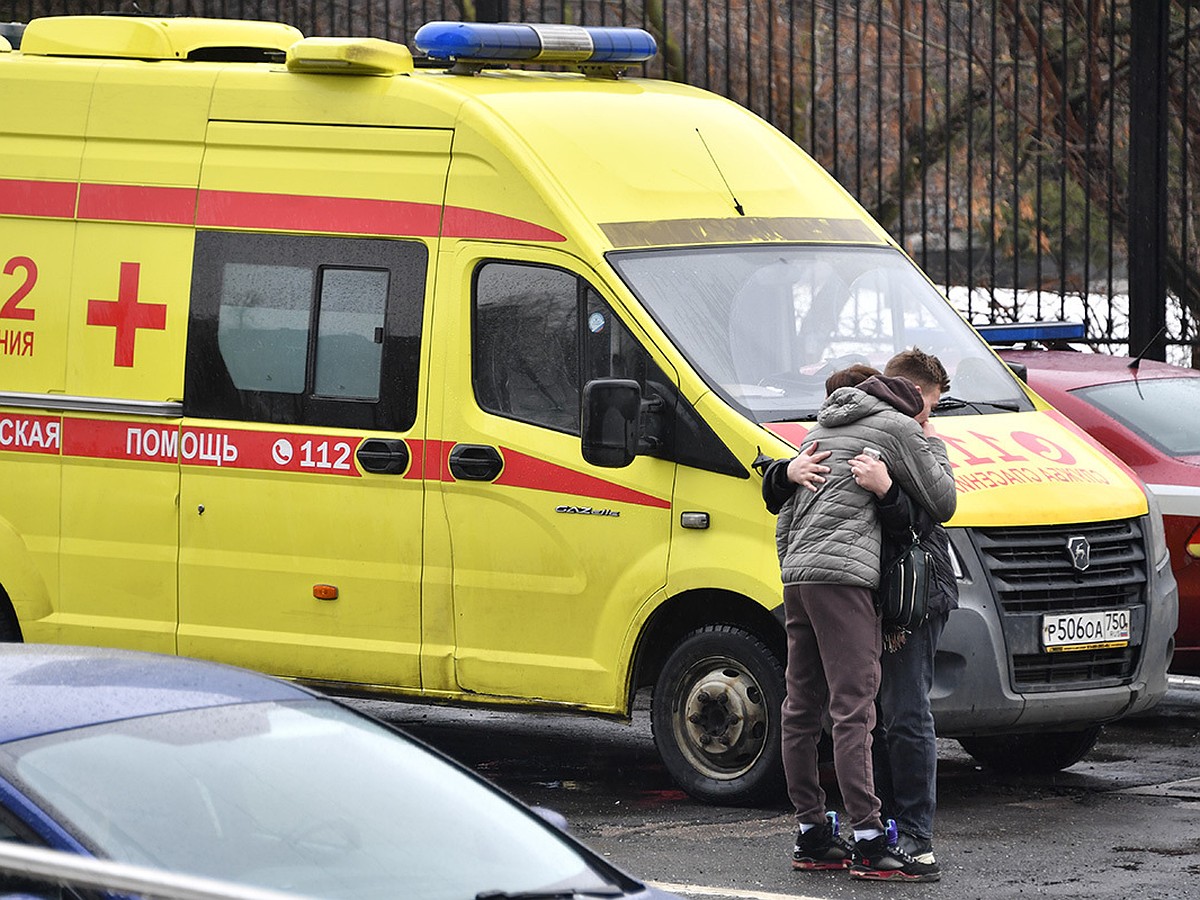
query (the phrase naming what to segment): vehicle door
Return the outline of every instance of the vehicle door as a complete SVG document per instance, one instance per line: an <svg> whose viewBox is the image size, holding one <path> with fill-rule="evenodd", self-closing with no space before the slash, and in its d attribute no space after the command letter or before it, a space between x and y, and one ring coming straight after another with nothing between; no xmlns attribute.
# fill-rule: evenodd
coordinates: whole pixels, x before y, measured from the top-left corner
<svg viewBox="0 0 1200 900"><path fill-rule="evenodd" d="M180 453L179 652L304 678L419 688L420 679L423 482L418 448L425 428L421 378L421 341L432 240L251 232L218 228L227 221L371 232L392 207L406 211L417 204L388 198L419 195L437 209L450 133L389 129L246 125L210 128L198 220L213 227L197 232ZM374 194L373 199L301 196L320 192ZM228 191L253 184L258 191Z"/></svg>
<svg viewBox="0 0 1200 900"><path fill-rule="evenodd" d="M481 694L542 699L610 709L622 703L633 622L666 580L675 464L664 458L641 454L625 469L601 469L583 461L580 437L581 391L589 379L614 377L638 379L646 396L673 395L674 376L649 350L647 340L600 288L596 275L565 254L481 244L460 244L449 281L457 295L440 301L434 336L469 335L469 342L446 354L438 435L442 443L440 499L448 530L454 633L454 671L460 689Z"/></svg>
<svg viewBox="0 0 1200 900"><path fill-rule="evenodd" d="M66 382L61 399L61 487L58 597L52 617L38 625L38 637L57 642L121 646L167 653L175 651L179 470L175 451L178 439L192 239L190 227L203 149L202 135L193 112L211 95L211 79L197 70L150 85L135 78L125 66L98 67L83 96L70 97L56 90L48 95L49 105L86 122L75 196L67 206L75 220L70 237L60 224L58 260L71 259L70 276L54 299L55 315L68 314L67 333L38 335L39 352L61 353ZM65 273L47 256L31 256L41 276L61 279ZM62 151L42 142L42 153L54 160ZM33 222L23 227L35 235L46 223ZM64 136L76 127L63 118Z"/></svg>

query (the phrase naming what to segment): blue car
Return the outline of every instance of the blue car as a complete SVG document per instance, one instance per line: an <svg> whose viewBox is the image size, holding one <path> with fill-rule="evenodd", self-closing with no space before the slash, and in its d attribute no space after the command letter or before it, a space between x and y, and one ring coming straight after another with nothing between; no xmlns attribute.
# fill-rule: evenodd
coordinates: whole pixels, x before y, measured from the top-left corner
<svg viewBox="0 0 1200 900"><path fill-rule="evenodd" d="M125 863L314 897L457 900L522 897L663 899L671 896L626 876L533 811L446 757L369 717L296 685L228 666L173 657L97 648L0 644L0 838Z"/></svg>

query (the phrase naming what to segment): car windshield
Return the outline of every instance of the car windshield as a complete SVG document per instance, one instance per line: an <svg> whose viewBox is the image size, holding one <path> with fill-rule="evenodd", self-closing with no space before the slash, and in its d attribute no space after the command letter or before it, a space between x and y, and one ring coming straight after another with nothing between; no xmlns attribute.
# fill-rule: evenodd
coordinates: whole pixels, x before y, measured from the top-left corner
<svg viewBox="0 0 1200 900"><path fill-rule="evenodd" d="M1200 421L1190 414L1180 415L1181 411L1200 409L1200 378L1181 377L1134 380L1077 389L1071 392L1123 424L1169 456L1200 456Z"/></svg>
<svg viewBox="0 0 1200 900"><path fill-rule="evenodd" d="M766 245L762 246L619 252L609 255L613 266L712 389L757 422L813 418L825 397L825 379L833 372L858 361L880 369L898 351L915 346L939 357L951 378L950 392L938 412L970 413L1033 408L1012 375L903 253L885 248Z"/></svg>
<svg viewBox="0 0 1200 900"><path fill-rule="evenodd" d="M416 898L462 900L487 891L521 892L565 889L618 895L615 872L602 873L559 831L469 774L418 745L358 715L325 701L244 704L126 720L0 746L0 772L48 810L98 856L323 898Z"/></svg>

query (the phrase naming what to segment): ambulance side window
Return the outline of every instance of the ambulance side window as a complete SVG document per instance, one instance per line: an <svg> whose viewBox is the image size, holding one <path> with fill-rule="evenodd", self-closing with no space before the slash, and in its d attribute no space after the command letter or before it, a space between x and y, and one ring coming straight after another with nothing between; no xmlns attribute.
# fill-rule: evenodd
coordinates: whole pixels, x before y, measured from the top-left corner
<svg viewBox="0 0 1200 900"><path fill-rule="evenodd" d="M579 433L579 279L566 271L540 266L488 263L478 269L475 280L472 343L473 378L476 397L481 408L500 415L570 433Z"/></svg>
<svg viewBox="0 0 1200 900"><path fill-rule="evenodd" d="M310 271L304 266L267 265L230 262L224 268L217 325L218 349L233 383L240 390L298 393L304 390L306 368L306 349L312 290Z"/></svg>
<svg viewBox="0 0 1200 900"><path fill-rule="evenodd" d="M318 395L378 401L379 393L389 271L374 269L324 268L321 273L319 294L314 389Z"/></svg>
<svg viewBox="0 0 1200 900"><path fill-rule="evenodd" d="M198 232L196 241L184 393L184 415L261 422L397 430L410 428L416 417L421 321L428 252L422 243L306 236Z"/></svg>
<svg viewBox="0 0 1200 900"><path fill-rule="evenodd" d="M490 261L476 271L473 298L472 358L474 393L481 408L498 415L576 435L580 432L580 399L584 382L604 377L635 378L645 385L648 379L666 380L639 344L588 282L566 271L545 266Z"/></svg>

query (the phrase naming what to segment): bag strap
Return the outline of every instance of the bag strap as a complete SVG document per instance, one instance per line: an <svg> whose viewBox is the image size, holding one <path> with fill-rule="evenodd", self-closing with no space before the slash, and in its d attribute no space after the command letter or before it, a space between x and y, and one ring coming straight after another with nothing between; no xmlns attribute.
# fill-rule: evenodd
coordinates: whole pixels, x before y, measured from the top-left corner
<svg viewBox="0 0 1200 900"><path fill-rule="evenodd" d="M908 529L913 539L912 543L915 545L920 543L931 535L935 524L931 517L925 514L925 518L929 520L929 527L922 534L920 527L923 510L911 497L908 493L901 488L900 495L906 508L908 523Z"/></svg>

